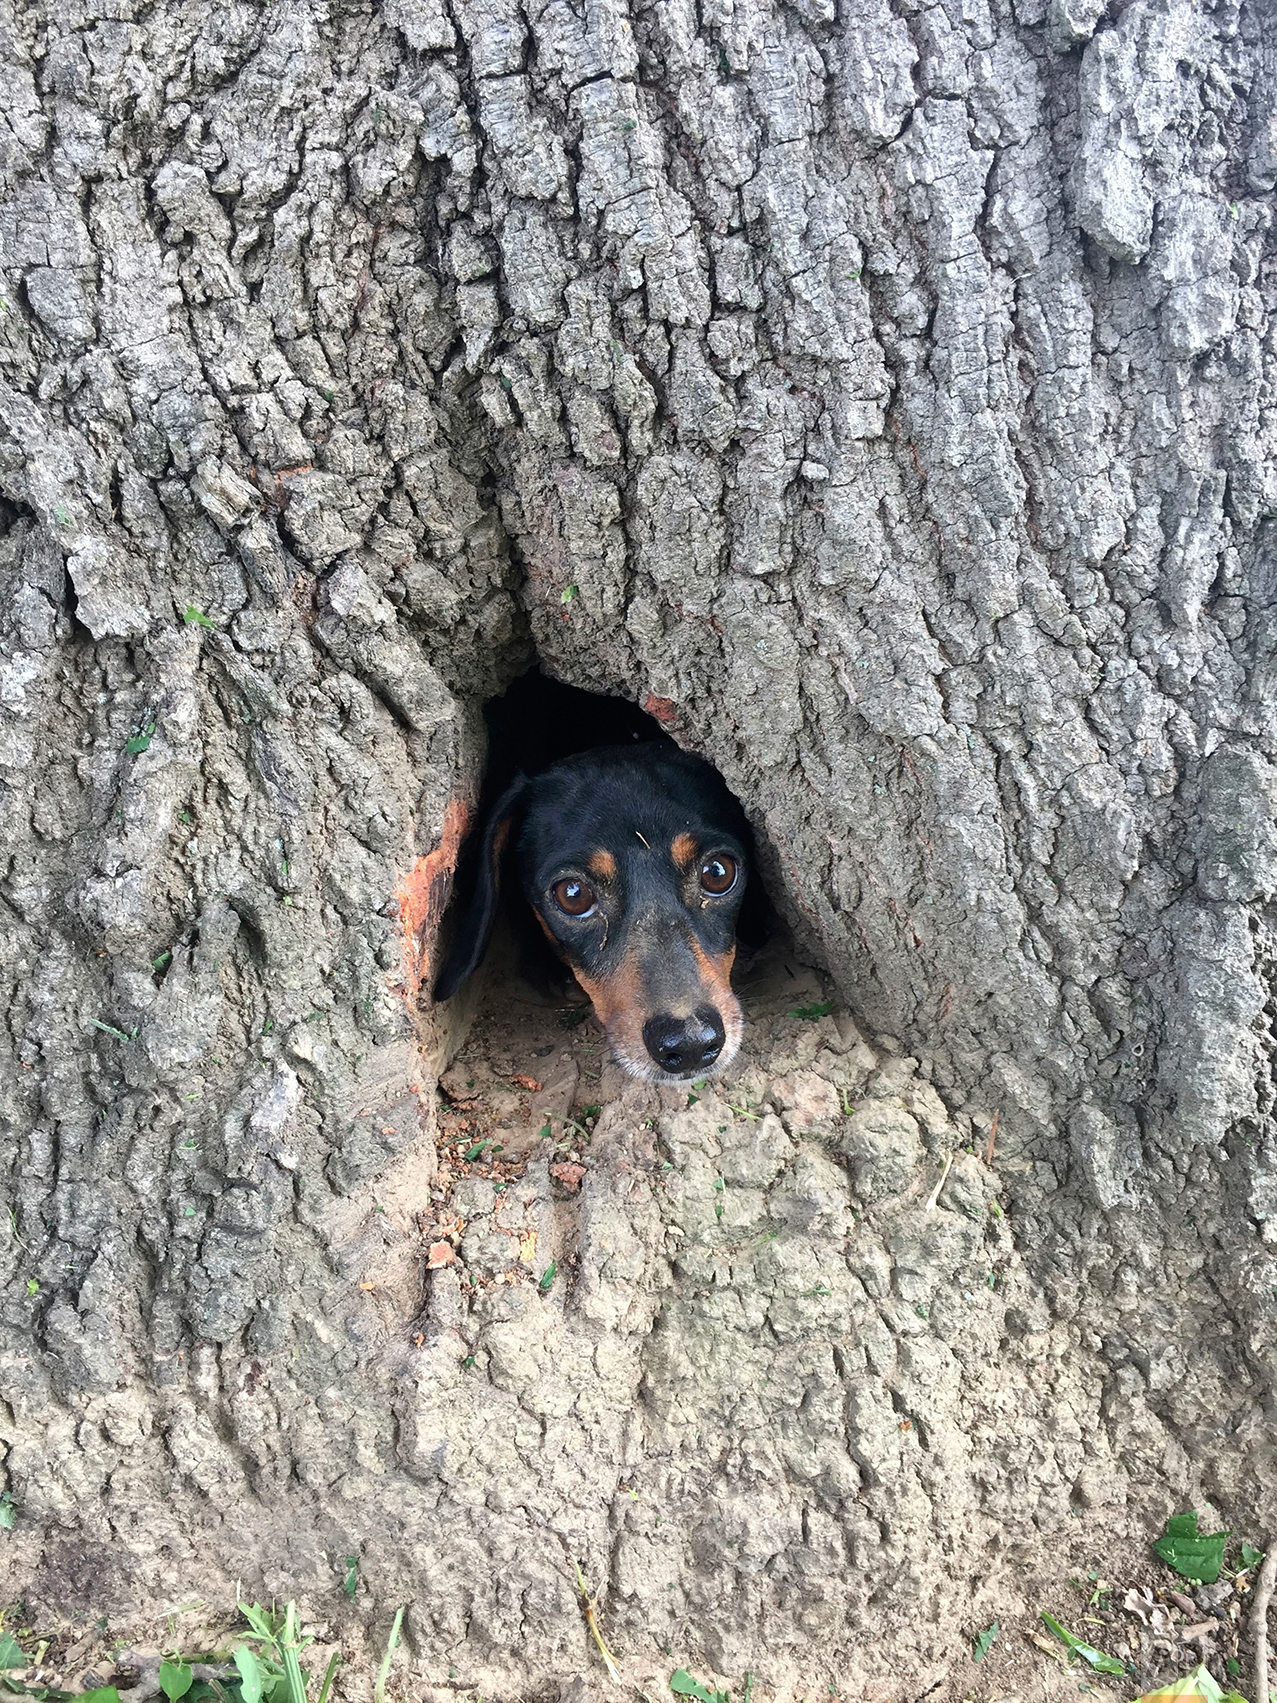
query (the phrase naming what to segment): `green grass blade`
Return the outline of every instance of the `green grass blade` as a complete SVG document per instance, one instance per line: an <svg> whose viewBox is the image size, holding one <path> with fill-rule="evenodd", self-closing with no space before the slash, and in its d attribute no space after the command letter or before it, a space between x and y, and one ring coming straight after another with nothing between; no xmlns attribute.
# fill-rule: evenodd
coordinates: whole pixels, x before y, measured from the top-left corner
<svg viewBox="0 0 1277 1703"><path fill-rule="evenodd" d="M307 1703L305 1680L302 1674L298 1658L299 1642L297 1636L295 1603L290 1601L285 1609L284 1624L279 1642L286 1685L287 1703Z"/></svg>
<svg viewBox="0 0 1277 1703"><path fill-rule="evenodd" d="M402 1605L396 1613L388 1641L385 1655L377 1673L374 1690L374 1703L384 1703L386 1682L388 1677L394 1652L398 1644L404 1609Z"/></svg>
<svg viewBox="0 0 1277 1703"><path fill-rule="evenodd" d="M341 1660L341 1655L339 1651L334 1651L327 1666L322 1684L318 1703L327 1703L330 1690L336 1670Z"/></svg>

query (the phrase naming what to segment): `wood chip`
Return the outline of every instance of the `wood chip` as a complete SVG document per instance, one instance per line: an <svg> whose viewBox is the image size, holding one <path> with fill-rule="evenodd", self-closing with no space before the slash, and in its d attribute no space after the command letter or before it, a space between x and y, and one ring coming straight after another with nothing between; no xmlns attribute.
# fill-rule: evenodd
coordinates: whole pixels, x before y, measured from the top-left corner
<svg viewBox="0 0 1277 1703"><path fill-rule="evenodd" d="M426 1267L429 1270L439 1269L456 1261L456 1254L451 1244L445 1241L438 1241L429 1246Z"/></svg>

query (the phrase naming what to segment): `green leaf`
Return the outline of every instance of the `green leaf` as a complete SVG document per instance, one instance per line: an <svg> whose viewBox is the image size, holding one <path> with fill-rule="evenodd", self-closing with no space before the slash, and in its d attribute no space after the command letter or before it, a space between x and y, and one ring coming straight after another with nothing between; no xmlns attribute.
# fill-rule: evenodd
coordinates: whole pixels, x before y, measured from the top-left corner
<svg viewBox="0 0 1277 1703"><path fill-rule="evenodd" d="M479 1159L488 1144L487 1140L480 1140L472 1145L465 1153L463 1157L464 1162L471 1163Z"/></svg>
<svg viewBox="0 0 1277 1703"><path fill-rule="evenodd" d="M175 1703L191 1689L193 1674L191 1667L183 1662L163 1660L160 1664L158 1678L162 1690L171 1703Z"/></svg>
<svg viewBox="0 0 1277 1703"><path fill-rule="evenodd" d="M574 600L579 594L579 587L575 584L571 584L565 588L561 596L561 604L567 604Z"/></svg>
<svg viewBox="0 0 1277 1703"><path fill-rule="evenodd" d="M276 1640L276 1630L267 1612L258 1605L251 1605L241 1602L239 1608L255 1634L272 1645Z"/></svg>
<svg viewBox="0 0 1277 1703"><path fill-rule="evenodd" d="M214 627L214 622L192 604L186 604L184 614L184 621L188 624L196 624L202 627L210 629Z"/></svg>
<svg viewBox="0 0 1277 1703"><path fill-rule="evenodd" d="M345 1573L343 1583L343 1588L348 1598L353 1600L356 1594L358 1582L358 1557L354 1555L349 1555L344 1558Z"/></svg>
<svg viewBox="0 0 1277 1703"><path fill-rule="evenodd" d="M803 1005L791 1009L789 1014L803 1019L812 1020L818 1019L829 1013L833 1008L833 1000Z"/></svg>
<svg viewBox="0 0 1277 1703"><path fill-rule="evenodd" d="M25 1285L28 1296L36 1296L40 1291L40 1285L38 1280L34 1278L28 1278Z"/></svg>
<svg viewBox="0 0 1277 1703"><path fill-rule="evenodd" d="M16 1641L10 1633L4 1631L0 1636L0 1672L26 1667L26 1659Z"/></svg>
<svg viewBox="0 0 1277 1703"><path fill-rule="evenodd" d="M986 1629L978 1633L973 1643L972 1652L972 1659L975 1664L981 1662L992 1646L1000 1629L997 1619Z"/></svg>
<svg viewBox="0 0 1277 1703"><path fill-rule="evenodd" d="M553 1285L557 1275L557 1260L552 1260L539 1281L539 1290L543 1293L547 1293Z"/></svg>
<svg viewBox="0 0 1277 1703"><path fill-rule="evenodd" d="M1209 1535L1198 1533L1196 1511L1191 1511L1170 1518L1163 1534L1153 1546L1156 1554L1181 1576L1203 1584L1216 1583L1221 1570L1225 1546L1230 1533L1226 1531Z"/></svg>
<svg viewBox="0 0 1277 1703"><path fill-rule="evenodd" d="M152 718L145 728L129 738L126 742L126 752L130 754L136 754L146 751L149 747L156 725L155 718Z"/></svg>
<svg viewBox="0 0 1277 1703"><path fill-rule="evenodd" d="M1200 1665L1187 1675L1156 1691L1144 1695L1136 1703L1188 1703L1246 1703L1237 1692L1222 1688L1204 1665Z"/></svg>
<svg viewBox="0 0 1277 1703"><path fill-rule="evenodd" d="M233 1659L240 1676L240 1686L243 1703L261 1703L263 1692L263 1675L261 1666L255 1654L242 1644L235 1650Z"/></svg>
<svg viewBox="0 0 1277 1703"><path fill-rule="evenodd" d="M1072 1655L1078 1655L1097 1671L1110 1674L1125 1675L1127 1671L1125 1664L1099 1651L1068 1632L1053 1616L1043 1611L1041 1617L1052 1633L1064 1643Z"/></svg>
<svg viewBox="0 0 1277 1703"><path fill-rule="evenodd" d="M115 1685L105 1685L79 1694L76 1698L76 1703L121 1703L119 1693Z"/></svg>
<svg viewBox="0 0 1277 1703"><path fill-rule="evenodd" d="M399 1639L404 1610L402 1605L396 1613L389 1636L386 1651L377 1673L374 1685L374 1703L384 1703L385 1689L393 1658Z"/></svg>
<svg viewBox="0 0 1277 1703"><path fill-rule="evenodd" d="M1241 1565L1244 1570L1250 1570L1260 1565L1264 1557L1264 1551L1255 1548L1247 1542L1243 1541L1241 1545L1240 1556Z"/></svg>
<svg viewBox="0 0 1277 1703"><path fill-rule="evenodd" d="M671 1675L669 1683L672 1690L681 1695L697 1698L699 1703L726 1703L726 1694L710 1691L688 1673L686 1669L679 1668Z"/></svg>

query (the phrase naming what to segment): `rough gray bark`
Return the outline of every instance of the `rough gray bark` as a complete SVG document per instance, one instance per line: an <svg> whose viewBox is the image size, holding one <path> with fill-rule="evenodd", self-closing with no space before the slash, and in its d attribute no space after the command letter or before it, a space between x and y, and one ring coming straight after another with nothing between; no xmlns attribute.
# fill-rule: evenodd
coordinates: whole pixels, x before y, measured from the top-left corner
<svg viewBox="0 0 1277 1703"><path fill-rule="evenodd" d="M942 1659L982 1577L1053 1551L1076 1504L1139 1530L1188 1492L1277 1518L1271 1444L1277 1182L1272 1051L1276 517L1272 191L1277 180L1277 15L1268 1L730 3L404 0L198 5L5 6L2 631L0 759L9 834L0 888L6 995L3 1437L20 1527L0 1559L6 1589L88 1609L153 1590L334 1589L340 1546L361 1547L380 1604L410 1592L413 1659L432 1682L460 1661L500 1696L586 1661L565 1553L589 1557L635 1650L651 1655L689 1624L719 1667L917 1676ZM707 1129L664 1108L661 1137L685 1165L736 1165L757 1217L794 1237L792 1324L777 1325L777 1272L707 1279L602 1164L582 1206L580 1301L509 1292L506 1315L422 1275L413 1214L430 1200L439 1023L414 1005L482 755L478 705L536 657L567 681L645 702L720 766L757 821L774 899L871 1033L897 1037L938 1091L838 1164L786 1106L761 1158L749 1119ZM970 1297L988 1265L953 1220L941 1251L908 1179L996 1115L1014 1304ZM900 1085L827 1031L825 1055L756 1061L898 1099ZM901 1453L898 1416L931 1392L933 1453ZM616 1488L643 1474L672 1519L659 1539ZM639 1101L622 1098L608 1154L633 1166ZM840 1302L799 1307L832 1238ZM870 1258L847 1214L884 1198Z"/></svg>

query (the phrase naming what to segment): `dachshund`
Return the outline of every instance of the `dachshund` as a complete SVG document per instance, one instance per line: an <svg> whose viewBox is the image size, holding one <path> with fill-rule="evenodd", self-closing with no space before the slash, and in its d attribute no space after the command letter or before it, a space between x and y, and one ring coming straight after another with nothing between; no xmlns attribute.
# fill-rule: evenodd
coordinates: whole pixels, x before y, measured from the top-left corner
<svg viewBox="0 0 1277 1703"><path fill-rule="evenodd" d="M749 880L752 838L743 810L711 765L665 741L592 749L515 780L496 802L482 830L476 887L435 990L436 1001L452 998L484 957L495 918L503 863L512 861L525 899L551 946L589 997L615 1057L628 1073L653 1083L674 1084L721 1073L739 1049L744 1019L730 984L739 914Z"/></svg>

